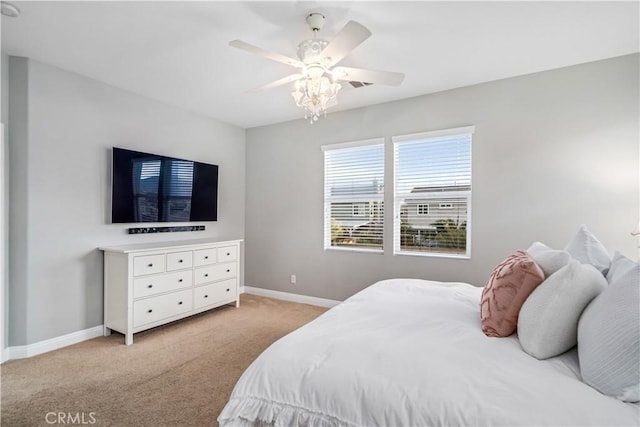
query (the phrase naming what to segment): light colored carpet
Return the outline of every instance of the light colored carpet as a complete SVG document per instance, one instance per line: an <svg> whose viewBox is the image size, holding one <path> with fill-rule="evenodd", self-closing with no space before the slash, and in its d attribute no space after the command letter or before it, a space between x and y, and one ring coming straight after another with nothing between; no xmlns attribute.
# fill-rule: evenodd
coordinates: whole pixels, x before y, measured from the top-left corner
<svg viewBox="0 0 640 427"><path fill-rule="evenodd" d="M325 308L242 294L240 308L226 306L183 320L134 335L134 345L125 347L122 335L115 333L27 359L7 361L1 368L1 426L47 426L61 414L67 425L71 423L100 426L217 426L216 420L240 375L257 356L273 342L323 313Z"/></svg>

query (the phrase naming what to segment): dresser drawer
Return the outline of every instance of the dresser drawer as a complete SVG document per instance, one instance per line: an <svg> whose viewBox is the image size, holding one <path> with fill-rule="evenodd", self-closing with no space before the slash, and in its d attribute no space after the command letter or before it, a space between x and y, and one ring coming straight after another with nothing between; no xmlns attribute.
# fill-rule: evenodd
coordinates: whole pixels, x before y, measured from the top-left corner
<svg viewBox="0 0 640 427"><path fill-rule="evenodd" d="M198 285L213 281L234 277L236 276L236 262L221 264L197 268L194 271L194 284Z"/></svg>
<svg viewBox="0 0 640 427"><path fill-rule="evenodd" d="M143 275L160 273L165 271L165 254L160 254L158 255L138 256L133 258L133 276L141 276Z"/></svg>
<svg viewBox="0 0 640 427"><path fill-rule="evenodd" d="M234 246L230 246L226 247L222 247L217 249L217 258L218 262L222 262L235 261L237 258L237 248Z"/></svg>
<svg viewBox="0 0 640 427"><path fill-rule="evenodd" d="M134 328L150 323L156 322L164 319L191 311L193 307L193 289L189 289L155 297L138 300L133 302L133 324Z"/></svg>
<svg viewBox="0 0 640 427"><path fill-rule="evenodd" d="M166 270L171 271L189 268L193 267L193 254L190 250L186 252L178 252L168 253L166 257Z"/></svg>
<svg viewBox="0 0 640 427"><path fill-rule="evenodd" d="M217 303L219 301L235 298L237 294L237 279L230 279L197 287L194 290L194 309L198 309L210 305Z"/></svg>
<svg viewBox="0 0 640 427"><path fill-rule="evenodd" d="M173 273L138 278L133 280L133 298L137 298L149 296L160 293L176 290L187 287L191 287L193 283L193 274L191 269L187 271L181 271Z"/></svg>
<svg viewBox="0 0 640 427"><path fill-rule="evenodd" d="M217 261L217 251L215 247L210 249L203 249L194 251L194 266L201 266L215 264Z"/></svg>

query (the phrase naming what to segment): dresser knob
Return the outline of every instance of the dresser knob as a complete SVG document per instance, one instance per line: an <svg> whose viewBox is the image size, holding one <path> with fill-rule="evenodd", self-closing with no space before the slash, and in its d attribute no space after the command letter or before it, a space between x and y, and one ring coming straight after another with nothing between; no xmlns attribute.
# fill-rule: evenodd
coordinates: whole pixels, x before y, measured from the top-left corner
<svg viewBox="0 0 640 427"><path fill-rule="evenodd" d="M183 283L183 279L179 279L180 284L182 281Z"/></svg>
<svg viewBox="0 0 640 427"><path fill-rule="evenodd" d="M209 258L210 257L206 256L204 258L205 260Z"/></svg>
<svg viewBox="0 0 640 427"><path fill-rule="evenodd" d="M226 291L229 292L230 290L231 289L227 288Z"/></svg>
<svg viewBox="0 0 640 427"><path fill-rule="evenodd" d="M148 288L152 288L153 286L154 285L150 284L149 283Z"/></svg>
<svg viewBox="0 0 640 427"><path fill-rule="evenodd" d="M177 262L181 263L184 261L181 259Z"/></svg>
<svg viewBox="0 0 640 427"><path fill-rule="evenodd" d="M203 275L205 276L203 277L208 277L208 273L207 273Z"/></svg>
<svg viewBox="0 0 640 427"><path fill-rule="evenodd" d="M149 262L148 267L153 267L153 265L154 264L150 263Z"/></svg>
<svg viewBox="0 0 640 427"><path fill-rule="evenodd" d="M152 313L152 311L154 310L150 309L149 308L148 313Z"/></svg>
<svg viewBox="0 0 640 427"><path fill-rule="evenodd" d="M225 271L229 273L230 271L230 269L228 269Z"/></svg>
<svg viewBox="0 0 640 427"><path fill-rule="evenodd" d="M178 305L182 305L183 303L184 302L180 301L179 300Z"/></svg>
<svg viewBox="0 0 640 427"><path fill-rule="evenodd" d="M204 295L204 298L208 298L208 295Z"/></svg>
<svg viewBox="0 0 640 427"><path fill-rule="evenodd" d="M229 256L230 256L230 253L227 252L226 255Z"/></svg>

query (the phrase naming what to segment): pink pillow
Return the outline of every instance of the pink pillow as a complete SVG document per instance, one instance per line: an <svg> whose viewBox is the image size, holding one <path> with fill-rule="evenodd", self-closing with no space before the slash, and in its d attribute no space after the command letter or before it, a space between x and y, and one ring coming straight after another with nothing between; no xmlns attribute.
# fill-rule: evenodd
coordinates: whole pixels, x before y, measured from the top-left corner
<svg viewBox="0 0 640 427"><path fill-rule="evenodd" d="M541 284L545 276L542 270L525 251L518 250L497 266L493 271L482 293L480 312L481 316L482 330L489 337L505 337L514 333L516 329L520 310L525 301L535 288Z"/></svg>

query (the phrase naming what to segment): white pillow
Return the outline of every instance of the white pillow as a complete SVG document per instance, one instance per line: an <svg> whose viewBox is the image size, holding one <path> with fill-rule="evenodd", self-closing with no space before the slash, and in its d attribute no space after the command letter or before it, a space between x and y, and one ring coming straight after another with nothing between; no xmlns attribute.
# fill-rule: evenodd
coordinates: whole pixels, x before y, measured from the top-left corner
<svg viewBox="0 0 640 427"><path fill-rule="evenodd" d="M609 284L632 269L637 267L638 263L635 262L627 258L623 255L620 252L616 251L612 259L611 264L606 276L607 280Z"/></svg>
<svg viewBox="0 0 640 427"><path fill-rule="evenodd" d="M611 260L607 250L601 242L587 229L585 225L581 225L578 231L570 241L565 249L572 257L583 263L592 265L605 276L610 266Z"/></svg>
<svg viewBox="0 0 640 427"><path fill-rule="evenodd" d="M543 271L546 277L548 277L559 269L568 264L571 258L570 254L563 250L555 250L540 242L534 242L526 251L529 255Z"/></svg>
<svg viewBox="0 0 640 427"><path fill-rule="evenodd" d="M640 401L640 265L618 254L615 258L611 269L617 272L608 286L585 310L580 320L578 330L578 353L583 381L605 394L624 401L635 402ZM628 267L621 271L620 266Z"/></svg>
<svg viewBox="0 0 640 427"><path fill-rule="evenodd" d="M521 346L529 354L539 359L545 359L561 354L576 345L578 324L581 313L591 300L604 290L607 285L605 277L591 265L581 263L572 259L569 263L550 276L532 292L523 305L519 314L517 330Z"/></svg>

